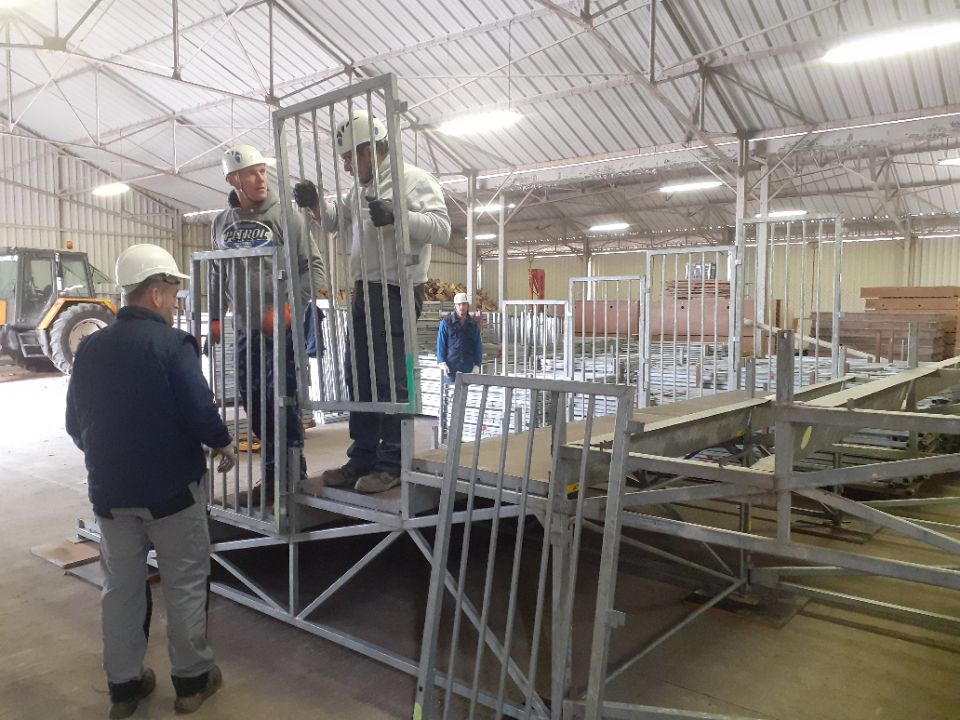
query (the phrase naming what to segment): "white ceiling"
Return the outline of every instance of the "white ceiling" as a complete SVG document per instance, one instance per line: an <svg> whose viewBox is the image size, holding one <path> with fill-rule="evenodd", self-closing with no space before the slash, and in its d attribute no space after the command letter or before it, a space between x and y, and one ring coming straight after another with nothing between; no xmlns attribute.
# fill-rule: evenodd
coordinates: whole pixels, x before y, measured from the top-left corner
<svg viewBox="0 0 960 720"><path fill-rule="evenodd" d="M801 204L809 211L861 218L922 216L923 222L956 223L960 169L937 166L937 161L960 150L960 45L860 65L830 66L820 59L842 37L960 17L958 0L618 0L569 2L540 0L366 0L361 3L213 0L25 0L0 13L1 132L36 135L158 198L186 211L222 206L225 192L218 161L223 148L238 141L272 150L271 111L365 78L393 72L408 110L404 117L405 155L439 174L453 200L463 201L465 170L478 171L482 198L501 187L519 207L510 222L510 238L548 244L582 240L590 224L621 219L631 223L630 237L690 236L717 240L734 219L737 137L751 137L750 156L767 159L773 208ZM442 120L470 111L508 106L525 114L515 127L466 140L443 136L434 130ZM699 179L715 175L726 184L709 192L664 197L656 188L666 179ZM461 232L466 218L452 201L453 220Z"/></svg>

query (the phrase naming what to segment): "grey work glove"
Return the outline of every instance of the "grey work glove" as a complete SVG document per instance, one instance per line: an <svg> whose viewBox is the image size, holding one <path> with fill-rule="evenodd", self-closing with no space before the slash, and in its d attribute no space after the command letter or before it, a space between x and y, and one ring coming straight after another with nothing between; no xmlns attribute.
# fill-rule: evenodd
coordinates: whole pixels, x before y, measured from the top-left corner
<svg viewBox="0 0 960 720"><path fill-rule="evenodd" d="M237 458L232 446L229 445L222 448L213 449L211 455L214 458L219 457L220 459L217 465L217 471L221 473L226 473L233 469L236 463Z"/></svg>
<svg viewBox="0 0 960 720"><path fill-rule="evenodd" d="M472 370L472 373L477 374L475 373L480 373L481 369L480 366L474 366Z"/></svg>
<svg viewBox="0 0 960 720"><path fill-rule="evenodd" d="M382 227L394 224L395 219L392 201L386 200L382 200L367 196L368 208L372 224L376 227Z"/></svg>
<svg viewBox="0 0 960 720"><path fill-rule="evenodd" d="M307 180L298 183L294 186L293 191L294 200L299 208L317 209L320 203L319 192L316 186L312 181Z"/></svg>

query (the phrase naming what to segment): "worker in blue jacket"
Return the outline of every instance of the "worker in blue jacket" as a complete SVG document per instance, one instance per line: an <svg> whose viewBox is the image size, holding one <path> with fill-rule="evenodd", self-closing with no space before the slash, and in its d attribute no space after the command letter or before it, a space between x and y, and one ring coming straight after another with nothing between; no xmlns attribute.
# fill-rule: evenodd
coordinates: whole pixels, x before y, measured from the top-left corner
<svg viewBox="0 0 960 720"><path fill-rule="evenodd" d="M101 534L103 664L107 674L112 720L129 717L156 686L155 672L143 666L152 606L147 578L147 556L151 544L156 550L167 615L167 637L177 714L193 712L222 685L222 677L206 635L210 553L205 486L206 461L203 445L221 458L217 469L226 473L236 463L231 437L214 404L212 393L202 374L196 338L173 326L180 280L186 278L169 252L155 245L143 244L126 248L117 260L116 279L125 292L125 303L113 324L84 338L77 349L66 401L66 430L85 457L89 495Z"/></svg>
<svg viewBox="0 0 960 720"><path fill-rule="evenodd" d="M444 374L444 382L453 382L458 372L479 372L482 361L482 345L480 327L469 312L470 304L466 293L457 293L454 298L455 310L442 320L438 332L436 357L438 364Z"/></svg>

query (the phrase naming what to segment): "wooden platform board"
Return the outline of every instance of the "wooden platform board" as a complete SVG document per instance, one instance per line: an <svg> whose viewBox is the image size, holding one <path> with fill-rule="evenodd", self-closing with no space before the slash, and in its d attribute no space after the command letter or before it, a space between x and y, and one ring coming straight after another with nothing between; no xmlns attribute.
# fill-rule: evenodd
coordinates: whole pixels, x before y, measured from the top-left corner
<svg viewBox="0 0 960 720"><path fill-rule="evenodd" d="M31 548L31 553L54 564L63 569L68 569L91 563L100 559L99 544L87 541L75 542L67 540L60 543L47 544Z"/></svg>
<svg viewBox="0 0 960 720"><path fill-rule="evenodd" d="M960 298L960 287L954 286L929 286L907 287L880 286L882 287L867 287L861 288L860 297L865 298Z"/></svg>
<svg viewBox="0 0 960 720"><path fill-rule="evenodd" d="M646 430L656 429L658 425L686 416L721 407L747 399L750 395L744 391L730 391L668 404L635 410L632 419L645 425ZM530 474L531 479L544 483L549 479L551 456L550 448L552 427L544 427L535 429ZM478 458L477 468L480 478L495 479L499 466L502 436L481 439ZM510 433L507 437L507 450L505 464L505 475L514 478L522 478L527 440L527 433ZM443 446L436 450L420 453L413 459L413 470L442 474L445 466L447 447ZM460 459L460 477L468 477L472 469L475 441L462 443ZM597 438L613 433L615 416L594 417L591 438ZM567 443L583 441L586 429L586 421L567 423Z"/></svg>

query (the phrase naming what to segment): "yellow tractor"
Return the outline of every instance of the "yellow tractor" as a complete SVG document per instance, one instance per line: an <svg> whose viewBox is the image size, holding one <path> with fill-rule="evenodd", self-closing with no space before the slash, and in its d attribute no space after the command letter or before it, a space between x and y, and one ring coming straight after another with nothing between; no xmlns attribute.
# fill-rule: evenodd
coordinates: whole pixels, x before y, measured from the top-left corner
<svg viewBox="0 0 960 720"><path fill-rule="evenodd" d="M21 366L36 371L51 370L51 364L68 375L72 370L74 354L83 337L111 324L115 317L117 306L109 293L96 292L97 287L109 286L111 291L117 290L113 281L90 264L85 252L15 247L0 248L0 353L7 353Z"/></svg>

